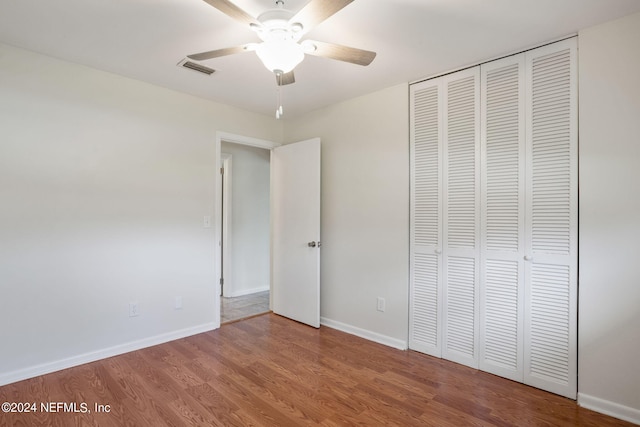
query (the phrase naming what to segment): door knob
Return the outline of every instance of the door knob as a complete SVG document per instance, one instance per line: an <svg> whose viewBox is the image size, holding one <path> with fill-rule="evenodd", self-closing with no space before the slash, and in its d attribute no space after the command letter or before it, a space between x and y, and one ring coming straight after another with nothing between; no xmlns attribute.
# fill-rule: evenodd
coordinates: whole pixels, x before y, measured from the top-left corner
<svg viewBox="0 0 640 427"><path fill-rule="evenodd" d="M316 242L314 241L312 241L308 243L308 247L316 247Z"/></svg>
<svg viewBox="0 0 640 427"><path fill-rule="evenodd" d="M436 249L435 248L434 253L439 255L440 254L442 253L442 250L438 249Z"/></svg>
<svg viewBox="0 0 640 427"><path fill-rule="evenodd" d="M524 258L525 261L530 261L534 258L528 255L525 255Z"/></svg>

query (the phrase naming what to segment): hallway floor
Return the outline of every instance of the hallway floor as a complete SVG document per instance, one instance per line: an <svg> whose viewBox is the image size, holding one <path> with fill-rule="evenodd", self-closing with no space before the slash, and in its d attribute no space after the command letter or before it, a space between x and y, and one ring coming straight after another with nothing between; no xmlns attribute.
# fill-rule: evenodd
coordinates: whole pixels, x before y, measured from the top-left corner
<svg viewBox="0 0 640 427"><path fill-rule="evenodd" d="M264 313L269 312L269 291L265 291L252 294L230 298L221 297L221 324L222 324Z"/></svg>

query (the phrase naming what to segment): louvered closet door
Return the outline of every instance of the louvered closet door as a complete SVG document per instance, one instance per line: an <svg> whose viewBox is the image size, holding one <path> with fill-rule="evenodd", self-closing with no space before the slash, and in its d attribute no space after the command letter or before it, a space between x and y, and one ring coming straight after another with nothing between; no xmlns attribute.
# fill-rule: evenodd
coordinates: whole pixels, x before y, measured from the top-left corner
<svg viewBox="0 0 640 427"><path fill-rule="evenodd" d="M478 296L480 233L479 213L480 189L479 182L480 174L479 159L480 155L479 126L480 113L479 104L479 90L480 70L479 66L443 77L443 138L444 142L443 181L443 231L444 235L443 260L443 340L442 357L460 363L474 367L478 367Z"/></svg>
<svg viewBox="0 0 640 427"><path fill-rule="evenodd" d="M411 199L410 310L409 348L441 358L441 321L442 291L441 258L440 254L442 247L442 200L441 177L442 172L441 107L442 98L440 81L429 81L411 86L410 97L411 183Z"/></svg>
<svg viewBox="0 0 640 427"><path fill-rule="evenodd" d="M576 123L577 82L576 39L572 39L531 51L526 54L527 89L526 99L528 128L526 146L527 165L526 212L527 234L525 272L526 281L525 340L525 383L572 398L576 398L577 368L577 136Z"/></svg>
<svg viewBox="0 0 640 427"><path fill-rule="evenodd" d="M481 65L481 181L482 185L481 216L480 321L480 344L479 369L518 381L523 382L524 269L525 182L524 67L524 55L518 55Z"/></svg>

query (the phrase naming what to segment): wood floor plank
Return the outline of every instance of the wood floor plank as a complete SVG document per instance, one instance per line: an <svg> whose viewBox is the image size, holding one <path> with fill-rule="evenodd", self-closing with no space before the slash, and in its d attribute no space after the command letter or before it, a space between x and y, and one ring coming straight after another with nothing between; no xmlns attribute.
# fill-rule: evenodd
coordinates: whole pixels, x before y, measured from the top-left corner
<svg viewBox="0 0 640 427"><path fill-rule="evenodd" d="M219 392L225 393L248 414L260 420L261 425L272 426L295 425L295 421L289 418L269 401L262 398L262 393L256 394L242 385L235 380L226 375L221 375L216 382L214 386ZM269 393L265 389L264 394Z"/></svg>
<svg viewBox="0 0 640 427"><path fill-rule="evenodd" d="M210 414L214 415L221 424L226 425L237 425L237 419L234 415L239 411L240 407L227 397L221 394L210 385L206 383L201 385L188 387L186 391L190 395L202 405Z"/></svg>
<svg viewBox="0 0 640 427"><path fill-rule="evenodd" d="M268 314L225 325L220 329L20 382L0 387L0 402L72 402L88 404L92 411L87 413L68 412L0 413L0 426L281 426L316 425L329 427L358 426L430 426L445 427L478 426L482 427L541 426L630 427L632 424L581 408L574 401L460 365L414 352L397 350L325 327L314 329L273 314ZM94 412L94 404L109 405L110 412Z"/></svg>

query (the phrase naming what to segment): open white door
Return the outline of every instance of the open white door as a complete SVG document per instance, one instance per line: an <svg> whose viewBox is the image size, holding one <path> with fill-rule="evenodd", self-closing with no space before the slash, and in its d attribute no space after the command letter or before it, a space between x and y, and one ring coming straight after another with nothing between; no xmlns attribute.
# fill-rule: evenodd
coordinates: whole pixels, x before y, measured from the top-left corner
<svg viewBox="0 0 640 427"><path fill-rule="evenodd" d="M318 328L320 324L320 160L320 138L309 140L277 147L271 151L271 210L272 232L272 308L275 313L309 325Z"/></svg>

